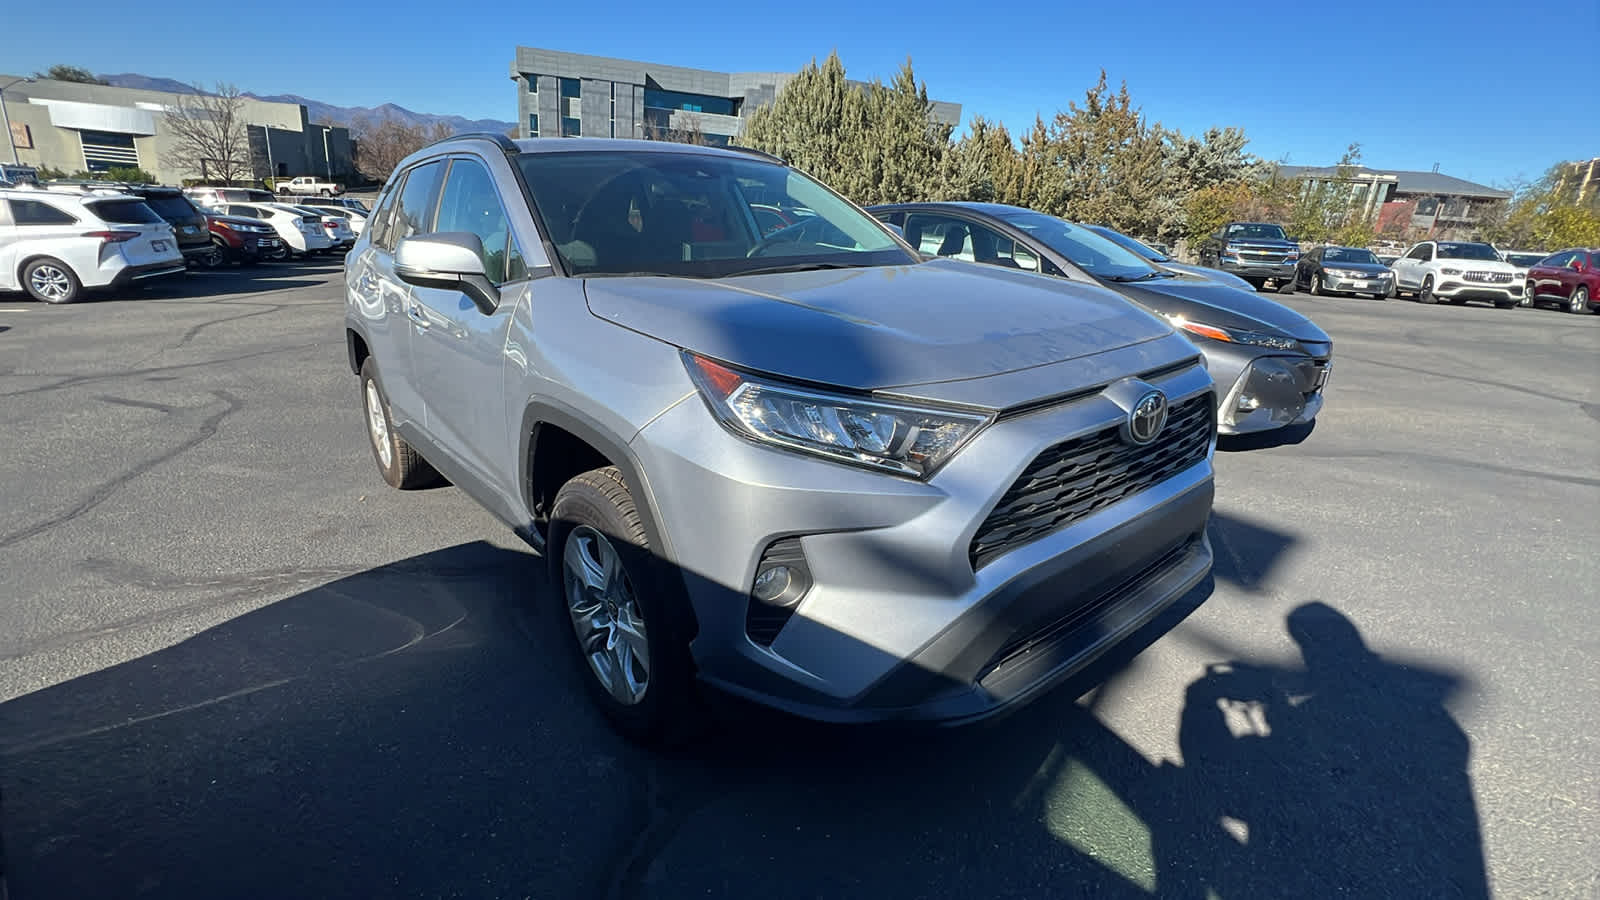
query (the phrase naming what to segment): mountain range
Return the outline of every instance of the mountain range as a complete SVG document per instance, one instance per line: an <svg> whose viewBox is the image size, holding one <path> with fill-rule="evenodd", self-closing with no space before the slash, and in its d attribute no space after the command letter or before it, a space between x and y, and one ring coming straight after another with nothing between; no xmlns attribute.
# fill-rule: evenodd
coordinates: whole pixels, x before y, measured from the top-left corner
<svg viewBox="0 0 1600 900"><path fill-rule="evenodd" d="M393 103L386 103L376 107L343 107L292 94L268 95L244 92L244 96L263 101L301 104L306 107L310 121L347 126L357 119L364 117L377 121L390 117L410 126L430 126L439 121L458 133L483 131L504 133L516 127L514 122L489 119L472 120L458 115L444 115L416 112ZM195 86L174 79L149 76L137 73L99 74L98 77L114 86L177 93L196 93Z"/></svg>

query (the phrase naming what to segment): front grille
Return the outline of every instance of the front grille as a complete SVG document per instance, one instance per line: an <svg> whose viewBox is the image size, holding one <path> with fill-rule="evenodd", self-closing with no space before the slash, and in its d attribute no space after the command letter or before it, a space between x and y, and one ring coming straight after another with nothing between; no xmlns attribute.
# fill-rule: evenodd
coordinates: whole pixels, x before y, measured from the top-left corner
<svg viewBox="0 0 1600 900"><path fill-rule="evenodd" d="M1468 271L1463 275L1466 280L1484 283L1510 283L1513 279L1513 275L1508 273L1481 271Z"/></svg>
<svg viewBox="0 0 1600 900"><path fill-rule="evenodd" d="M1242 250L1237 254L1242 262L1277 265L1287 261L1287 252L1278 250L1269 251L1265 250Z"/></svg>
<svg viewBox="0 0 1600 900"><path fill-rule="evenodd" d="M1046 448L1022 473L978 529L969 548L969 558L975 570L1003 554L1066 527L1096 511L1149 488L1205 458L1215 427L1214 396L1208 392L1173 406L1161 434L1149 445L1137 446L1123 442L1117 425Z"/></svg>

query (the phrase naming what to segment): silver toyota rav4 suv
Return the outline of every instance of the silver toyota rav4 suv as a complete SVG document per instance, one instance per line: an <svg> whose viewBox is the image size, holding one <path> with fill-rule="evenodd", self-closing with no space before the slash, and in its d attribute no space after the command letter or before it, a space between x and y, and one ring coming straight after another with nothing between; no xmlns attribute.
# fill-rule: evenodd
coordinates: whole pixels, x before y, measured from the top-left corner
<svg viewBox="0 0 1600 900"><path fill-rule="evenodd" d="M1214 387L1193 344L1103 288L945 259L925 260L872 216L781 161L756 152L619 140L521 140L473 134L427 146L398 167L346 262L348 363L359 376L372 452L386 482L403 489L449 480L498 516L548 559L562 621L593 697L622 732L645 742L670 737L694 714L697 681L814 719L969 721L1018 705L1074 674L1182 597L1197 603L1210 588ZM789 223L762 231L754 206Z"/></svg>

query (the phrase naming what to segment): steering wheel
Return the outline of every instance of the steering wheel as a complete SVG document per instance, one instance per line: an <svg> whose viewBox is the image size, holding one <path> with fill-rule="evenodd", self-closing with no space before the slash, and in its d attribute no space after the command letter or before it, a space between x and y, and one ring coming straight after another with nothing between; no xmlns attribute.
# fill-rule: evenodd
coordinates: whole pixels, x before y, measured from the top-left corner
<svg viewBox="0 0 1600 900"><path fill-rule="evenodd" d="M822 222L821 217L810 217L802 221L770 233L755 244L746 254L746 258L758 258L768 255L767 251L781 245L807 242L815 244L820 234L814 233L821 230L817 223Z"/></svg>

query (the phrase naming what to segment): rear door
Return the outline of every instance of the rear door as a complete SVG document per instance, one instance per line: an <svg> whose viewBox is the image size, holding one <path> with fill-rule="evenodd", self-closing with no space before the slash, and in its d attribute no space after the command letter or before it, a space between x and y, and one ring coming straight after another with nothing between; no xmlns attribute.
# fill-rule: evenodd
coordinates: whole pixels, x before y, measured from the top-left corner
<svg viewBox="0 0 1600 900"><path fill-rule="evenodd" d="M1553 254L1541 262L1535 270L1530 270L1530 280L1534 281L1537 296L1566 298L1566 291L1563 284L1566 272L1570 271L1566 267L1574 255L1570 250Z"/></svg>
<svg viewBox="0 0 1600 900"><path fill-rule="evenodd" d="M411 335L416 384L425 404L428 431L474 478L501 496L516 496L519 486L508 481L518 470L505 464L509 443L504 402L504 351L517 297L516 289L527 279L527 268L510 226L505 204L484 161L463 155L450 159L431 232L473 233L481 243L485 274L501 291L500 304L486 314L462 291L412 286Z"/></svg>
<svg viewBox="0 0 1600 900"><path fill-rule="evenodd" d="M18 288L16 267L17 228L12 224L9 201L0 197L0 290L14 290Z"/></svg>

